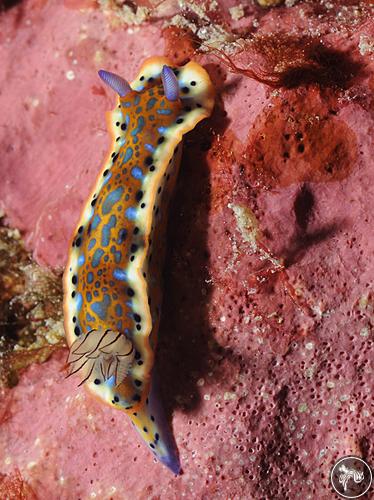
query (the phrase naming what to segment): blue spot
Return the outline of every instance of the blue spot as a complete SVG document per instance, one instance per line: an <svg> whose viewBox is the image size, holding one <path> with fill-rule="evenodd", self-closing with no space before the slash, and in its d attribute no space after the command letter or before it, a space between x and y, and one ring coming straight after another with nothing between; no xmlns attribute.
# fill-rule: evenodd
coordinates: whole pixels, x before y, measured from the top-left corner
<svg viewBox="0 0 374 500"><path fill-rule="evenodd" d="M92 300L92 296L91 292L87 292L86 294L86 298L87 302L91 302Z"/></svg>
<svg viewBox="0 0 374 500"><path fill-rule="evenodd" d="M105 294L102 301L100 301L92 303L91 307L92 311L98 315L101 320L105 320L107 315L107 310L111 302L111 300L110 295L106 294Z"/></svg>
<svg viewBox="0 0 374 500"><path fill-rule="evenodd" d="M148 119L151 121L154 121L155 120L155 116L152 114L153 115L149 115Z"/></svg>
<svg viewBox="0 0 374 500"><path fill-rule="evenodd" d="M127 273L124 271L120 269L117 268L113 270L113 277L118 280L122 281L126 281L127 279Z"/></svg>
<svg viewBox="0 0 374 500"><path fill-rule="evenodd" d="M103 226L102 230L101 241L101 247L105 247L109 245L111 233L111 229L115 227L117 220L116 216L112 214L109 219L109 222Z"/></svg>
<svg viewBox="0 0 374 500"><path fill-rule="evenodd" d="M123 312L122 309L121 305L120 304L116 304L115 308L115 312L118 317L121 317Z"/></svg>
<svg viewBox="0 0 374 500"><path fill-rule="evenodd" d="M92 259L92 267L96 267L99 265L102 255L103 257L104 252L102 249L98 248L99 249L96 249Z"/></svg>
<svg viewBox="0 0 374 500"><path fill-rule="evenodd" d="M136 107L136 113L138 114L142 111L142 107L140 105L137 109Z"/></svg>
<svg viewBox="0 0 374 500"><path fill-rule="evenodd" d="M162 126L160 126L159 128L158 126L158 131L160 134L164 134L167 130L167 128Z"/></svg>
<svg viewBox="0 0 374 500"><path fill-rule="evenodd" d="M112 176L112 175L111 171L105 178L102 184L102 186L105 186L108 182Z"/></svg>
<svg viewBox="0 0 374 500"><path fill-rule="evenodd" d="M121 251L116 251L116 247L113 245L110 250L113 255L114 255L115 261L118 265L121 261L121 257L122 257Z"/></svg>
<svg viewBox="0 0 374 500"><path fill-rule="evenodd" d="M114 205L120 200L122 195L124 191L124 187L118 187L118 188L110 192L106 197L103 203L102 207L102 211L104 215L105 215L109 214L112 210Z"/></svg>
<svg viewBox="0 0 374 500"><path fill-rule="evenodd" d="M83 301L82 294L80 293L79 292L76 296L76 305L77 311L80 311L82 307Z"/></svg>
<svg viewBox="0 0 374 500"><path fill-rule="evenodd" d="M152 144L147 144L147 142L144 146L146 150L147 149L149 152L153 153L155 150L154 146L150 145Z"/></svg>
<svg viewBox="0 0 374 500"><path fill-rule="evenodd" d="M87 277L87 281L89 284L93 282L94 276L92 272L88 272Z"/></svg>
<svg viewBox="0 0 374 500"><path fill-rule="evenodd" d="M146 106L146 110L148 111L152 109L157 101L157 99L156 98L152 98L150 99L149 99Z"/></svg>
<svg viewBox="0 0 374 500"><path fill-rule="evenodd" d="M137 126L130 134L134 136L140 133L143 129L145 124L145 121L143 116L138 117Z"/></svg>
<svg viewBox="0 0 374 500"><path fill-rule="evenodd" d="M130 102L125 102L123 105L126 107L131 107L132 105L132 103Z"/></svg>
<svg viewBox="0 0 374 500"><path fill-rule="evenodd" d="M99 215L97 214L96 213L94 217L91 225L92 229L96 229L99 224L101 221L101 219Z"/></svg>
<svg viewBox="0 0 374 500"><path fill-rule="evenodd" d="M130 220L135 220L136 218L137 211L136 208L132 207L128 207L125 212L125 216Z"/></svg>
<svg viewBox="0 0 374 500"><path fill-rule="evenodd" d="M140 179L139 180L143 178L143 174L142 170L138 167L134 167L131 171L132 176L136 179Z"/></svg>
<svg viewBox="0 0 374 500"><path fill-rule="evenodd" d="M96 244L96 239L94 238L92 238L89 243L88 246L88 250L91 250Z"/></svg>
<svg viewBox="0 0 374 500"><path fill-rule="evenodd" d="M127 236L128 233L126 229L122 228L119 232L118 235L117 244L122 244L125 240Z"/></svg>
<svg viewBox="0 0 374 500"><path fill-rule="evenodd" d="M169 109L158 109L157 112L158 114L163 115L169 115L173 112Z"/></svg>
<svg viewBox="0 0 374 500"><path fill-rule="evenodd" d="M136 95L135 99L134 100L134 105L137 106L139 104L140 100L140 95Z"/></svg>
<svg viewBox="0 0 374 500"><path fill-rule="evenodd" d="M87 311L86 316L86 321L90 322L94 322L95 321L95 317L91 316Z"/></svg>
<svg viewBox="0 0 374 500"><path fill-rule="evenodd" d="M121 320L117 322L117 329L121 331L122 329L122 321Z"/></svg>
<svg viewBox="0 0 374 500"><path fill-rule="evenodd" d="M114 252L115 263L120 264L122 255L120 251L118 251Z"/></svg>
<svg viewBox="0 0 374 500"><path fill-rule="evenodd" d="M109 388L113 388L115 383L115 378L116 377L112 376L110 378L105 381L105 383Z"/></svg>
<svg viewBox="0 0 374 500"><path fill-rule="evenodd" d="M78 258L78 266L82 266L84 264L85 260L85 257L82 253Z"/></svg>
<svg viewBox="0 0 374 500"><path fill-rule="evenodd" d="M137 136L136 135L133 139L133 143L135 144L139 143L137 142L139 141Z"/></svg>
<svg viewBox="0 0 374 500"><path fill-rule="evenodd" d="M133 148L129 146L130 147L127 147L122 163L122 164L128 162L131 158L133 154Z"/></svg>

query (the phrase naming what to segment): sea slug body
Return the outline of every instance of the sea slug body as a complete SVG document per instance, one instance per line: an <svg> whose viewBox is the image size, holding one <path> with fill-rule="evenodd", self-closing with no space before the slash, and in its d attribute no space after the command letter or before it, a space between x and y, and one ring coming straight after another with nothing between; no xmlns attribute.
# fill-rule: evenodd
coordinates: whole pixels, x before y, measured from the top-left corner
<svg viewBox="0 0 374 500"><path fill-rule="evenodd" d="M155 373L153 369L161 307L161 277L168 206L178 172L182 150L183 135L195 127L197 123L210 115L214 104L214 91L208 75L200 65L192 61L182 67L174 68L166 58L154 57L145 61L137 77L131 85L117 75L104 71L99 72L100 77L120 95L115 110L107 114L107 121L113 140L109 155L102 168L85 206L73 236L64 277L64 318L67 341L70 348L69 360L70 374L77 373L90 393L111 406L126 412L142 437L156 457L176 474L180 471L178 454L160 404Z"/></svg>

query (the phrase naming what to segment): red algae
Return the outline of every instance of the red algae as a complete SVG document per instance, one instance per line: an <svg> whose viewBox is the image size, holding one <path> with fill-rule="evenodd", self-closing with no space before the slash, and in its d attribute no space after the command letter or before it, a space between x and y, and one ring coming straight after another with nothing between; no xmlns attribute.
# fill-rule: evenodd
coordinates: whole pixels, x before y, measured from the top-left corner
<svg viewBox="0 0 374 500"><path fill-rule="evenodd" d="M17 469L13 474L5 475L0 473L0 497L9 500L36 500L38 498L30 486L23 479L19 471Z"/></svg>
<svg viewBox="0 0 374 500"><path fill-rule="evenodd" d="M326 94L321 94L317 88L309 86L295 93L287 92L271 99L268 106L258 118L249 135L243 159L246 174L251 181L268 188L284 186L297 182L330 182L342 180L350 174L356 163L358 154L357 141L354 131L343 121L339 119L336 97Z"/></svg>
<svg viewBox="0 0 374 500"><path fill-rule="evenodd" d="M198 42L190 30L181 28L176 26L169 26L163 30L162 35L165 42L165 47L164 52L166 57L167 57L176 65L183 65L193 58L196 53L196 50L198 46Z"/></svg>

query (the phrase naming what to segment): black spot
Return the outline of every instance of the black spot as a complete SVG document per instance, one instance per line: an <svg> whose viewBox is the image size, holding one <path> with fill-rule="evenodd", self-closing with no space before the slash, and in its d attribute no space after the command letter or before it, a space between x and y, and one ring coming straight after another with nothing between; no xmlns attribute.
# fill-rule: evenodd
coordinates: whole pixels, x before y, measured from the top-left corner
<svg viewBox="0 0 374 500"><path fill-rule="evenodd" d="M150 417L151 421L153 421L154 423L155 419L153 415L152 414Z"/></svg>
<svg viewBox="0 0 374 500"><path fill-rule="evenodd" d="M75 323L77 319L75 316L72 318L73 323Z"/></svg>
<svg viewBox="0 0 374 500"><path fill-rule="evenodd" d="M135 257L133 254L130 258L130 261L133 262L135 258Z"/></svg>
<svg viewBox="0 0 374 500"><path fill-rule="evenodd" d="M77 275L74 275L72 278L72 284L75 285L77 284L78 280Z"/></svg>
<svg viewBox="0 0 374 500"><path fill-rule="evenodd" d="M119 397L118 396L114 396L114 400L115 402L119 402Z"/></svg>
<svg viewBox="0 0 374 500"><path fill-rule="evenodd" d="M179 70L176 69L174 70L173 71L176 76L180 75L179 74Z"/></svg>
<svg viewBox="0 0 374 500"><path fill-rule="evenodd" d="M95 197L91 202L91 206L94 207L97 201L97 200Z"/></svg>
<svg viewBox="0 0 374 500"><path fill-rule="evenodd" d="M139 386L137 387L141 386L142 382L139 380L135 380L134 382L136 386Z"/></svg>
<svg viewBox="0 0 374 500"><path fill-rule="evenodd" d="M127 291L127 295L131 297L133 297L135 294L134 290L132 288L128 288Z"/></svg>
<svg viewBox="0 0 374 500"><path fill-rule="evenodd" d="M159 207L157 207L155 214L157 216L159 212Z"/></svg>
<svg viewBox="0 0 374 500"><path fill-rule="evenodd" d="M78 248L81 244L82 242L82 241L80 237L76 239L75 244Z"/></svg>
<svg viewBox="0 0 374 500"><path fill-rule="evenodd" d="M196 81L191 81L190 84L192 86L196 86Z"/></svg>
<svg viewBox="0 0 374 500"><path fill-rule="evenodd" d="M152 442L151 444L150 442L149 446L153 449L155 449L155 447Z"/></svg>
<svg viewBox="0 0 374 500"><path fill-rule="evenodd" d="M140 206L142 209L145 208L146 204L144 203L143 202Z"/></svg>
<svg viewBox="0 0 374 500"><path fill-rule="evenodd" d="M152 165L149 170L152 172L155 170L155 166L153 165Z"/></svg>
<svg viewBox="0 0 374 500"><path fill-rule="evenodd" d="M139 233L139 228L137 227L135 227L133 231L133 235L134 233L135 235Z"/></svg>
<svg viewBox="0 0 374 500"><path fill-rule="evenodd" d="M115 154L115 156L113 158L113 162L114 164L117 159L119 155L119 153Z"/></svg>
<svg viewBox="0 0 374 500"><path fill-rule="evenodd" d="M108 176L106 175L110 172L109 171L107 168L103 173L104 178L106 176Z"/></svg>
<svg viewBox="0 0 374 500"><path fill-rule="evenodd" d="M133 416L137 416L137 413L135 412L134 411Z"/></svg>
<svg viewBox="0 0 374 500"><path fill-rule="evenodd" d="M143 195L143 190L142 192L141 190L137 192L136 195L136 201L140 201L142 199Z"/></svg>
<svg viewBox="0 0 374 500"><path fill-rule="evenodd" d="M122 123L121 126L121 130L125 131L127 127L126 123Z"/></svg>
<svg viewBox="0 0 374 500"><path fill-rule="evenodd" d="M117 143L120 139L120 137L117 137L116 140Z"/></svg>
<svg viewBox="0 0 374 500"><path fill-rule="evenodd" d="M198 108L202 108L202 105L198 103L196 103L196 107Z"/></svg>
<svg viewBox="0 0 374 500"><path fill-rule="evenodd" d="M141 399L141 397L137 394L135 394L132 399L134 400L132 401L140 401Z"/></svg>
<svg viewBox="0 0 374 500"><path fill-rule="evenodd" d="M112 159L116 154L114 151L111 155Z"/></svg>
<svg viewBox="0 0 374 500"><path fill-rule="evenodd" d="M150 156L149 156L145 158L145 163L148 167L149 166L152 164L153 160L154 159Z"/></svg>
<svg viewBox="0 0 374 500"><path fill-rule="evenodd" d="M138 245L134 244L132 244L130 248L131 253L135 253L138 249Z"/></svg>
<svg viewBox="0 0 374 500"><path fill-rule="evenodd" d="M189 88L187 87L182 87L181 91L186 94L189 93Z"/></svg>
<svg viewBox="0 0 374 500"><path fill-rule="evenodd" d="M140 79L140 81L144 81L145 77L143 76L141 76Z"/></svg>
<svg viewBox="0 0 374 500"><path fill-rule="evenodd" d="M141 322L141 316L139 314L135 313L133 315L135 321L137 322Z"/></svg>
<svg viewBox="0 0 374 500"><path fill-rule="evenodd" d="M162 189L161 185L158 189L158 194L160 194Z"/></svg>
<svg viewBox="0 0 374 500"><path fill-rule="evenodd" d="M117 121L116 124L116 126L119 126L120 124L121 123Z"/></svg>
<svg viewBox="0 0 374 500"><path fill-rule="evenodd" d="M90 235L91 233L92 226L91 223L90 223L87 229L87 234Z"/></svg>
<svg viewBox="0 0 374 500"><path fill-rule="evenodd" d="M136 360L140 359L141 356L139 352L137 350L135 354L135 358Z"/></svg>
<svg viewBox="0 0 374 500"><path fill-rule="evenodd" d="M102 382L98 379L95 379L94 382L94 384L98 385Z"/></svg>
<svg viewBox="0 0 374 500"><path fill-rule="evenodd" d="M141 330L141 326L142 325L138 324L137 323L136 328L139 332Z"/></svg>
<svg viewBox="0 0 374 500"><path fill-rule="evenodd" d="M143 365L143 361L139 360L141 361L139 361L136 363L140 366Z"/></svg>
<svg viewBox="0 0 374 500"><path fill-rule="evenodd" d="M81 234L83 231L83 226L80 226L78 229L78 233Z"/></svg>
<svg viewBox="0 0 374 500"><path fill-rule="evenodd" d="M177 124L179 124L183 123L184 120L182 118L178 118L176 121Z"/></svg>
<svg viewBox="0 0 374 500"><path fill-rule="evenodd" d="M184 106L184 111L188 112L192 111L192 108L190 106L186 106L185 108Z"/></svg>
<svg viewBox="0 0 374 500"><path fill-rule="evenodd" d="M146 405L150 404L149 403L149 398L147 398L146 401Z"/></svg>
<svg viewBox="0 0 374 500"><path fill-rule="evenodd" d="M74 332L76 336L79 336L81 332L79 327L77 325L74 329Z"/></svg>
<svg viewBox="0 0 374 500"><path fill-rule="evenodd" d="M155 435L155 440L158 441L159 439L159 435L157 432Z"/></svg>
<svg viewBox="0 0 374 500"><path fill-rule="evenodd" d="M71 295L73 299L75 297L76 293L74 290Z"/></svg>
<svg viewBox="0 0 374 500"><path fill-rule="evenodd" d="M166 177L167 182L168 181L170 177L170 175L169 173Z"/></svg>
<svg viewBox="0 0 374 500"><path fill-rule="evenodd" d="M157 142L159 143L157 144L162 144L164 141L166 139L162 136L160 137L159 138Z"/></svg>
<svg viewBox="0 0 374 500"><path fill-rule="evenodd" d="M152 83L154 80L153 76L152 78L151 76L148 80L148 82Z"/></svg>
<svg viewBox="0 0 374 500"><path fill-rule="evenodd" d="M148 431L149 430L145 427L143 427L143 430L146 434Z"/></svg>

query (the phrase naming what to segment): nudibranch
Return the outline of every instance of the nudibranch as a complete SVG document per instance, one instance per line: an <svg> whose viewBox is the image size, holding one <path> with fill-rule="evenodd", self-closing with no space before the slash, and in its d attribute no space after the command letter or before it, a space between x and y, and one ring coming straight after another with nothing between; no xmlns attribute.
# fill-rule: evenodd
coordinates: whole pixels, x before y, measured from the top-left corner
<svg viewBox="0 0 374 500"><path fill-rule="evenodd" d="M181 67L173 67L165 57L153 57L144 62L136 79L130 84L118 75L102 70L98 75L119 95L116 108L107 115L108 127L112 136L112 146L85 206L73 236L64 277L64 318L67 341L70 348L69 360L70 374L76 373L91 394L111 406L127 413L136 428L155 456L176 474L181 470L176 447L160 403L155 372L153 368L161 308L161 282L168 206L178 172L181 156L183 135L195 127L197 123L210 115L214 104L214 90L207 72L198 64L192 61Z"/></svg>

